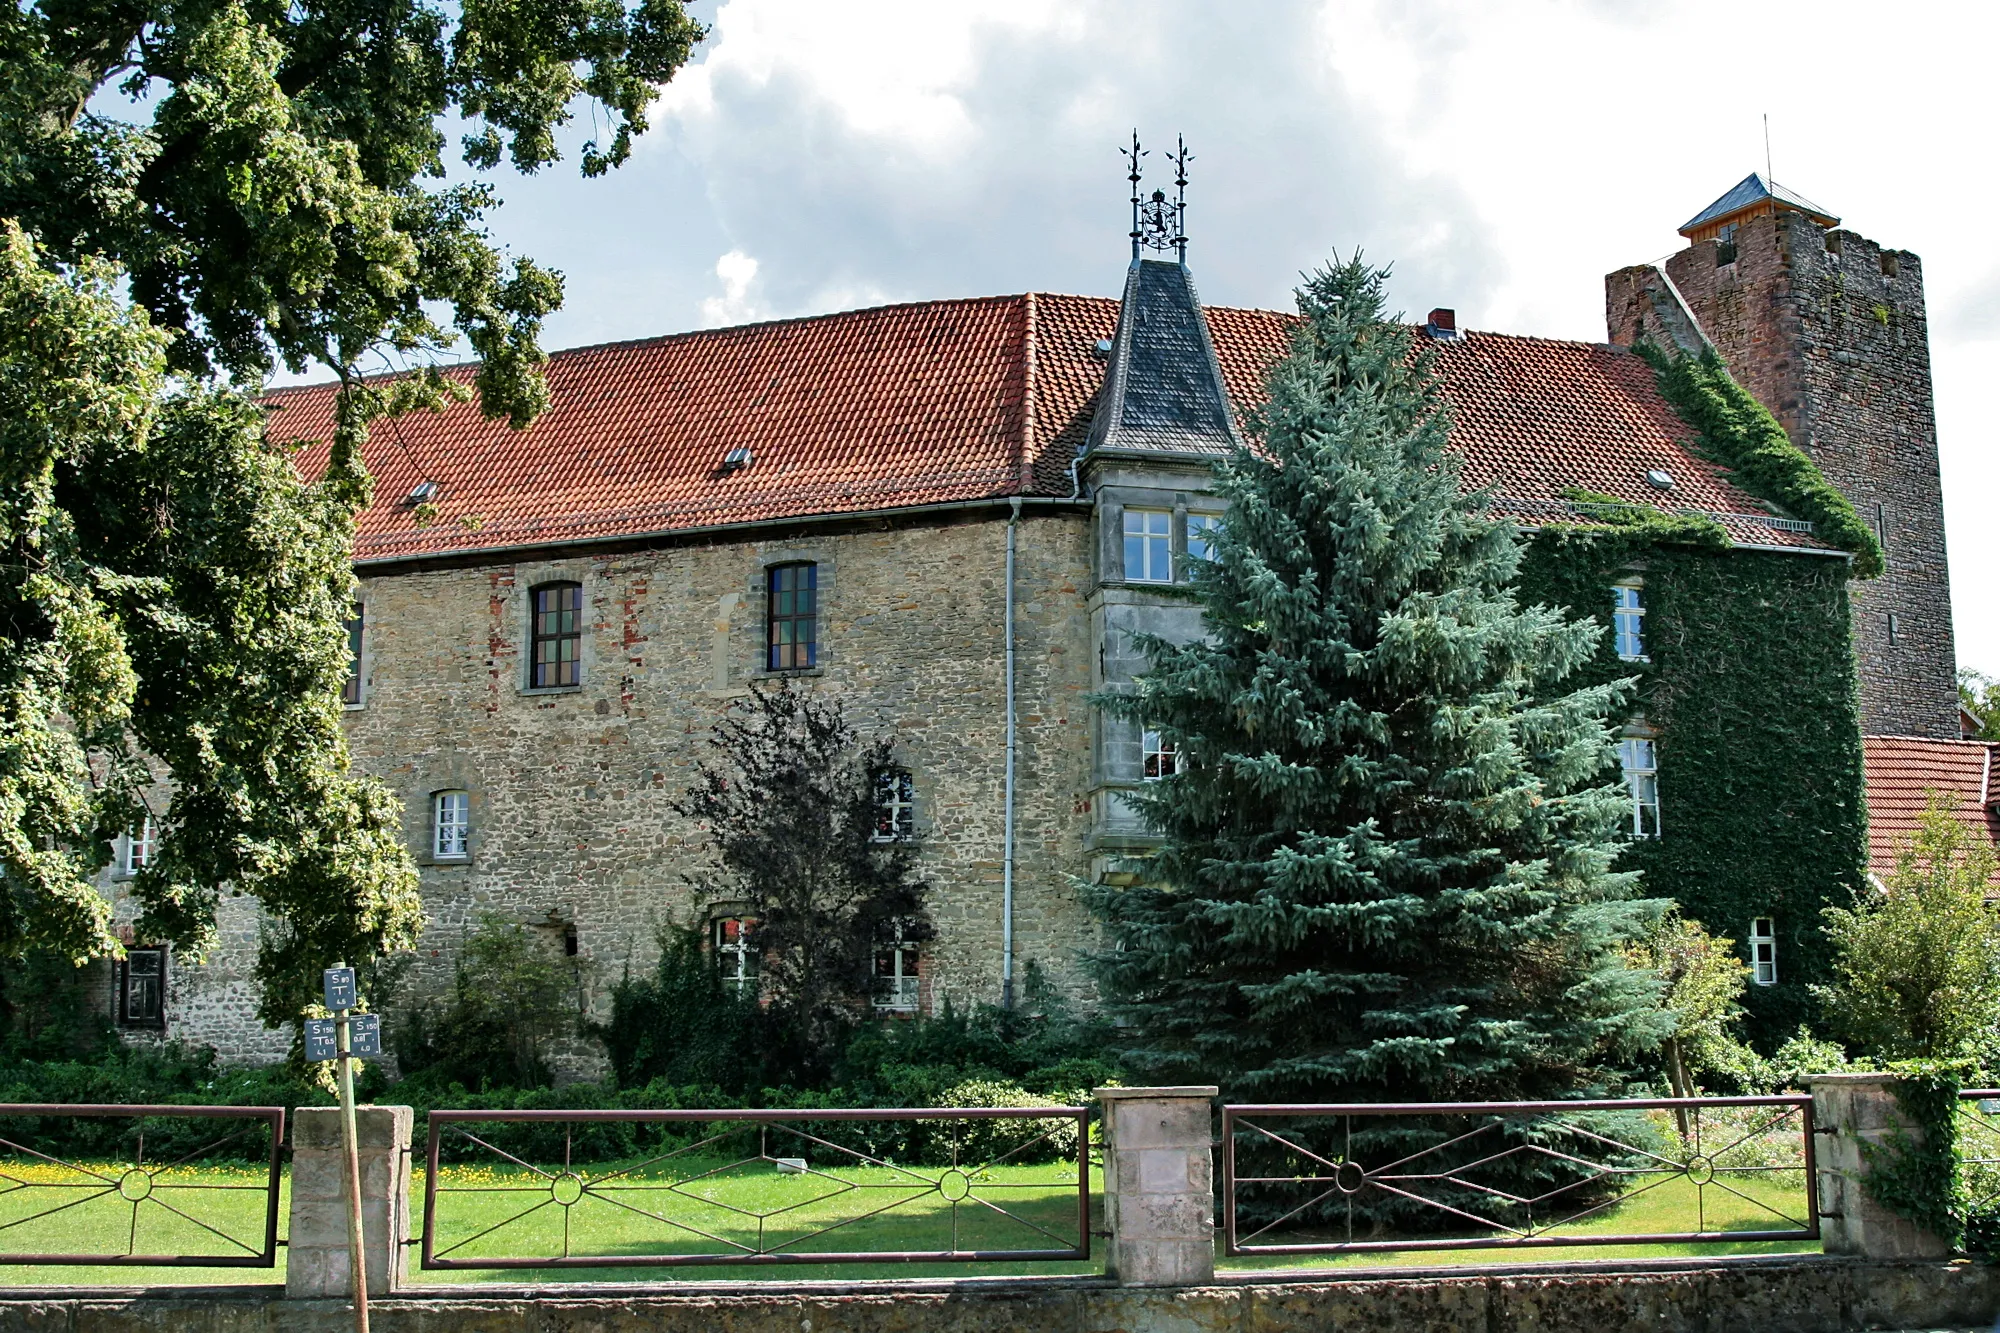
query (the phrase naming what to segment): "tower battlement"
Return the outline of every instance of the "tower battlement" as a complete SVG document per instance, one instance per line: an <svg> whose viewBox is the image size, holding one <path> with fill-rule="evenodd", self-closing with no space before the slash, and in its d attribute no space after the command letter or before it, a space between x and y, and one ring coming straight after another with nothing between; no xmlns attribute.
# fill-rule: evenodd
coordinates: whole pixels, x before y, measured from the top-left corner
<svg viewBox="0 0 2000 1333"><path fill-rule="evenodd" d="M1832 216L1781 190L1717 211L1762 178L1752 177L1682 229L1695 240L1660 266L1640 265L1616 271L1605 278L1609 340L1627 346L1643 338L1696 351L1704 340L1717 349L1738 381L1763 403L1875 529L1884 549L1886 570L1879 579L1853 584L1854 631L1864 729L1869 733L1949 737L1959 734L1950 594L1921 260L1834 225Z"/></svg>

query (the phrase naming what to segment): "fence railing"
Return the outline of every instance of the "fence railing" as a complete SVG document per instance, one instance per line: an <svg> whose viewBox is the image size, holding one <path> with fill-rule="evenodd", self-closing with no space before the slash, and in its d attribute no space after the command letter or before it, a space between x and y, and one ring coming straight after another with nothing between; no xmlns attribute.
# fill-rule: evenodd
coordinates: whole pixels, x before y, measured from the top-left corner
<svg viewBox="0 0 2000 1333"><path fill-rule="evenodd" d="M276 1259L285 1108L153 1105L0 1104L0 1265L136 1265L271 1268Z"/></svg>
<svg viewBox="0 0 2000 1333"><path fill-rule="evenodd" d="M1225 1106L1222 1127L1225 1252L1232 1256L1479 1248L1814 1240L1820 1233L1811 1096L1540 1102Z"/></svg>
<svg viewBox="0 0 2000 1333"><path fill-rule="evenodd" d="M1076 1106L1043 1108L579 1111L432 1111L429 1118L420 1263L425 1270L648 1266L1087 1260L1090 1252L1090 1111Z"/></svg>
<svg viewBox="0 0 2000 1333"><path fill-rule="evenodd" d="M1990 1209L2000 1202L2000 1089L1973 1089L1961 1091L1957 1119L1957 1155L1965 1193L1965 1206L1970 1213Z"/></svg>

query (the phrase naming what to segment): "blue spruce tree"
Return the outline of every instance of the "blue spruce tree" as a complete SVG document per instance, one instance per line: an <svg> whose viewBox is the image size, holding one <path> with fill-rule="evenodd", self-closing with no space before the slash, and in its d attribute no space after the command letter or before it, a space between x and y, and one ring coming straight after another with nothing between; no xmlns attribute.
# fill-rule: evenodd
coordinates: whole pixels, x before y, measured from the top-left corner
<svg viewBox="0 0 2000 1333"><path fill-rule="evenodd" d="M1629 798L1615 781L1611 717L1625 685L1564 689L1563 681L1591 657L1602 627L1515 601L1520 539L1480 493L1464 494L1434 373L1406 327L1384 318L1383 278L1357 255L1313 275L1298 293L1302 322L1289 355L1270 372L1268 405L1246 423L1253 444L1217 466L1218 493L1230 503L1216 559L1193 576L1208 635L1194 644L1143 641L1153 666L1134 692L1099 697L1105 711L1160 731L1182 754L1182 771L1149 785L1136 802L1164 840L1137 887L1089 890L1107 937L1093 964L1129 1040L1126 1063L1145 1078L1220 1083L1229 1095L1261 1101L1421 1101L1567 1097L1610 1089L1624 1061L1667 1035L1654 978L1625 966L1620 950L1663 906L1640 898L1636 875L1612 870Z"/></svg>

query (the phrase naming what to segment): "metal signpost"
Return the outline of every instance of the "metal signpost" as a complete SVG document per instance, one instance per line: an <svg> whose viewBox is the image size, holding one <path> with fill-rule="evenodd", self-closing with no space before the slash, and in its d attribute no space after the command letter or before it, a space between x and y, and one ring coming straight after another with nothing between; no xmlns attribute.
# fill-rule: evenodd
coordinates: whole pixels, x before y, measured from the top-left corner
<svg viewBox="0 0 2000 1333"><path fill-rule="evenodd" d="M306 1038L308 1059L328 1057L314 1054L331 1045L338 1060L338 1082L348 1183L350 1260L356 1333L369 1333L368 1304L352 1059L359 1052L350 1041L365 1032L366 1053L380 1054L379 1015L361 1015L351 1023L350 1012L356 1004L356 981L354 969L338 964L323 973L325 1006L336 1014L334 1020L308 1020Z"/></svg>

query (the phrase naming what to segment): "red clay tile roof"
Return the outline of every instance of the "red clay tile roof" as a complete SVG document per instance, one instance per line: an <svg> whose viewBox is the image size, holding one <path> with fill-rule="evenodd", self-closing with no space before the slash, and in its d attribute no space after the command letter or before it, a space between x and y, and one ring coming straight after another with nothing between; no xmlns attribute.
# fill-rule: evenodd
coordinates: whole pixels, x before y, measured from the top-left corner
<svg viewBox="0 0 2000 1333"><path fill-rule="evenodd" d="M376 425L365 453L379 500L360 520L355 555L362 562L644 535L697 528L1028 495L1069 495L1068 467L1086 433L1104 367L1092 347L1114 333L1118 302L1099 298L1033 294L902 305L561 351L547 365L552 407L522 433L482 417L473 403ZM1816 549L1813 538L1759 521L1765 509L1680 442L1695 435L1660 398L1643 361L1606 345L1474 333L1436 347L1469 482L1496 486L1505 511L1530 522L1571 515L1559 495L1575 485L1671 511L1685 507L1732 515L1726 524L1738 541ZM1215 308L1205 311L1230 394L1241 403L1258 399L1265 367L1285 350L1292 318L1276 312ZM318 475L331 429L332 385L273 392L272 437L302 444L301 470ZM422 479L438 483L437 514L426 524L402 501ZM739 446L752 452L749 467L725 473L722 458ZM1644 474L1658 467L1676 479L1671 494L1651 489Z"/></svg>
<svg viewBox="0 0 2000 1333"><path fill-rule="evenodd" d="M2000 797L2000 769L1993 742L1890 736L1868 736L1864 738L1871 870L1884 875L1895 867L1899 845L1919 826L1931 789L1958 797L1957 817L2000 850L2000 817L1984 803Z"/></svg>

